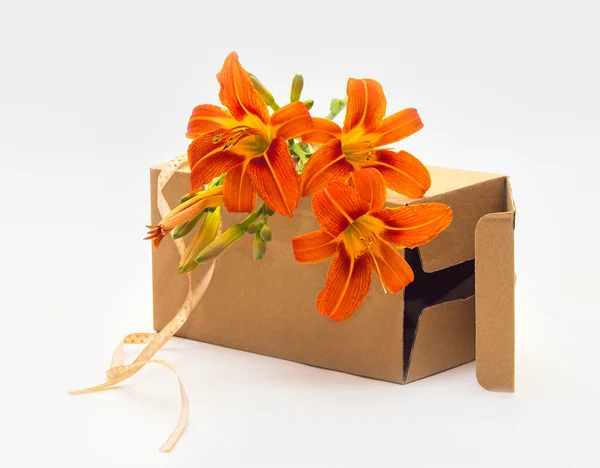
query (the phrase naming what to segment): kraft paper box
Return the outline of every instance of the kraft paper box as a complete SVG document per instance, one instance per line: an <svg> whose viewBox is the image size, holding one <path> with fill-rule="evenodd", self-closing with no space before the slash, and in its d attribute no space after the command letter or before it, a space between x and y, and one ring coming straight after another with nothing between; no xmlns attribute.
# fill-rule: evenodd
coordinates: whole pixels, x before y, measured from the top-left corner
<svg viewBox="0 0 600 468"><path fill-rule="evenodd" d="M269 220L274 236L262 261L255 261L252 256L252 236L246 235L219 258L208 290L177 336L335 370L398 383L408 383L476 359L477 377L484 389L499 391L514 391L514 273L513 238L515 211L507 176L443 168L429 167L433 185L422 200L409 200L389 191L388 206L430 201L448 204L454 212L453 223L433 241L417 249L405 249L403 254L415 272L415 281L398 294L386 294L375 280L361 308L347 321L336 323L321 315L316 307L316 297L324 285L329 261L305 266L295 261L290 238L319 229L311 209L310 198L302 198L292 220L276 214ZM153 252L153 284L154 328L160 331L174 315L187 295L186 277L177 273L179 257L172 238L167 236L159 249ZM175 206L179 197L189 191L189 169L179 169L162 191L170 205ZM163 164L151 168L152 224L158 224L160 216L156 207L157 179ZM223 223L225 227L241 220L246 214L230 214L223 211ZM208 267L202 265L193 272L194 281L198 282Z"/></svg>

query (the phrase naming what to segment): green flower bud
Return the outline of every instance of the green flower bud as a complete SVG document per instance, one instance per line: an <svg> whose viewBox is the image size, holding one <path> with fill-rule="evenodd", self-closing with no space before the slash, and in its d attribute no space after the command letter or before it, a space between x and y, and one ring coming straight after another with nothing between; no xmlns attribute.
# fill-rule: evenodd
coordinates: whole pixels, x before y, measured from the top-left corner
<svg viewBox="0 0 600 468"><path fill-rule="evenodd" d="M181 224L174 229L172 236L175 240L183 237L192 231L198 222L201 218L205 212L202 212L195 218L187 222Z"/></svg>
<svg viewBox="0 0 600 468"><path fill-rule="evenodd" d="M264 256L266 252L266 247L267 245L260 235L260 233L256 233L255 235L253 247L253 256L255 260L261 260Z"/></svg>
<svg viewBox="0 0 600 468"><path fill-rule="evenodd" d="M299 74L296 74L293 79L291 88L290 97L290 101L293 102L299 101L303 88L304 83L303 76Z"/></svg>
<svg viewBox="0 0 600 468"><path fill-rule="evenodd" d="M187 194L179 199L179 204L185 203L187 201L193 198L196 194L196 193L192 194Z"/></svg>
<svg viewBox="0 0 600 468"><path fill-rule="evenodd" d="M331 113L336 115L340 113L345 107L346 105L347 99L341 99L334 98L331 102L330 107L330 111Z"/></svg>
<svg viewBox="0 0 600 468"><path fill-rule="evenodd" d="M199 265L195 260L195 257L213 241L216 237L221 219L220 214L220 207L216 207L215 211L206 215L193 241L186 249L179 265L179 273L183 274L191 271Z"/></svg>
<svg viewBox="0 0 600 468"><path fill-rule="evenodd" d="M314 103L314 100L306 100L303 102L304 104L308 111L309 110L313 107Z"/></svg>
<svg viewBox="0 0 600 468"><path fill-rule="evenodd" d="M262 98L266 105L273 108L274 105L278 107L275 102L275 100L272 94L262 83L258 78L251 74L251 82L255 89L259 94Z"/></svg>
<svg viewBox="0 0 600 468"><path fill-rule="evenodd" d="M262 220L258 220L248 226L247 231L249 234L253 234L260 231L263 226L264 222Z"/></svg>
<svg viewBox="0 0 600 468"><path fill-rule="evenodd" d="M260 237L266 242L270 242L272 239L272 232L269 226L265 224L266 225L263 225L259 232Z"/></svg>
<svg viewBox="0 0 600 468"><path fill-rule="evenodd" d="M271 216L274 215L275 211L271 208L267 206L266 207L266 211L267 215Z"/></svg>
<svg viewBox="0 0 600 468"><path fill-rule="evenodd" d="M212 261L237 241L244 235L245 231L244 227L239 224L235 224L229 228L204 248L195 258L195 262L200 263L207 263Z"/></svg>

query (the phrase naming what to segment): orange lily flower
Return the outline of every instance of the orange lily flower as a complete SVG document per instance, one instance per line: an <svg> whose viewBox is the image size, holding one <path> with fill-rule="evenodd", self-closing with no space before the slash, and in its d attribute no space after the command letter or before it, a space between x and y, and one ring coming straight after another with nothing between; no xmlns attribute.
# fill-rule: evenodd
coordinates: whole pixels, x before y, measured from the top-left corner
<svg viewBox="0 0 600 468"><path fill-rule="evenodd" d="M419 160L406 151L395 152L382 147L406 138L421 129L423 125L416 109L412 108L403 110L384 118L386 111L386 99L381 86L377 81L370 79L357 79L349 78L347 86L348 103L343 129L330 120L322 118L313 118L315 131L303 136L303 142L323 144L310 158L302 175L301 188L302 197L315 193L334 180L346 180L354 170L369 167L373 167L381 173L390 189L412 198L421 198L429 188L431 184L429 172Z"/></svg>
<svg viewBox="0 0 600 468"><path fill-rule="evenodd" d="M252 212L255 207L257 193L266 204L274 210L288 217L292 216L300 197L299 178L286 141L315 130L311 117L303 102L293 102L279 109L270 116L266 104L252 85L250 74L240 65L237 53L232 52L225 60L222 70L217 76L220 86L219 100L227 109L211 105L200 105L193 110L188 126L187 137L195 139L188 147L188 157L191 173L192 194L216 176L226 172L223 195L225 207L231 212Z"/></svg>
<svg viewBox="0 0 600 468"><path fill-rule="evenodd" d="M449 225L452 219L452 210L442 203L429 203L381 209L386 199L386 186L382 175L374 168L354 172L350 181L351 186L339 181L335 181L313 196L313 212L322 229L292 239L296 260L301 263L316 263L335 255L328 271L325 287L318 297L317 306L320 312L335 321L346 320L360 307L370 288L372 271L379 278L385 291L397 292L414 280L413 271L400 253L394 248L413 248L426 243L434 238Z"/></svg>
<svg viewBox="0 0 600 468"><path fill-rule="evenodd" d="M152 239L155 250L159 247L160 243L164 237L178 226L195 218L206 208L215 207L220 207L223 203L223 186L218 186L205 191L199 192L187 201L178 205L165 216L157 226L146 226L149 230L148 235L144 240Z"/></svg>

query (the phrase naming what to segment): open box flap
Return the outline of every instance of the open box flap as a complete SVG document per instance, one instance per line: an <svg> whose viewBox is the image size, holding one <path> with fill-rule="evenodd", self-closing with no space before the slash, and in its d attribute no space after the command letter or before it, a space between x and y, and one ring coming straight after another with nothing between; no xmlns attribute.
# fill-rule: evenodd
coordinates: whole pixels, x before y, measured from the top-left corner
<svg viewBox="0 0 600 468"><path fill-rule="evenodd" d="M477 224L475 232L475 261L476 335L476 375L481 386L490 391L514 392L514 354L515 342L514 318L515 292L514 255L514 233L515 211L508 177L505 184L506 206L504 212L490 213L482 217Z"/></svg>
<svg viewBox="0 0 600 468"><path fill-rule="evenodd" d="M441 303L425 308L419 316L415 338L407 367L405 382L408 383L471 361L475 358L475 301L473 295L472 297Z"/></svg>

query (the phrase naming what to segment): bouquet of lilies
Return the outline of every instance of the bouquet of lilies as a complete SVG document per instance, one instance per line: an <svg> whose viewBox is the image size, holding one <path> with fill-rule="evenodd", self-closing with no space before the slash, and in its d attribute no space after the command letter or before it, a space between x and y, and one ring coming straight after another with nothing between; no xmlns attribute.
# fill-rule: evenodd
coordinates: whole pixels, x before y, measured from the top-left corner
<svg viewBox="0 0 600 468"><path fill-rule="evenodd" d="M167 234L180 238L189 234L201 223L181 260L178 272L187 273L199 264L211 262L246 234L254 236L253 255L256 260L262 259L273 234L267 221L277 213L292 219L301 197L312 196L313 213L322 229L291 238L296 261L309 264L332 258L324 288L317 298L318 311L336 321L346 320L360 307L370 289L372 272L378 277L385 292L397 293L414 280L414 274L398 249L416 247L431 241L452 222L452 210L442 203L425 203L389 208L384 207L388 188L411 199L421 198L431 185L430 173L417 158L405 151L396 151L388 147L416 132L424 126L415 108L402 110L386 117L386 100L381 85L373 79L348 79L347 98L332 100L329 116L323 118L310 116L313 100L300 101L304 78L297 74L292 81L290 103L280 107L266 87L242 67L236 53L231 52L217 76L220 86L219 99L224 107L206 104L195 107L189 120L186 136L192 140L187 152L190 169L191 191L182 197L179 204L155 226L149 226L148 237L156 249ZM249 213L246 218L220 232L222 209L229 211ZM332 121L345 107L346 112L343 128Z"/></svg>

